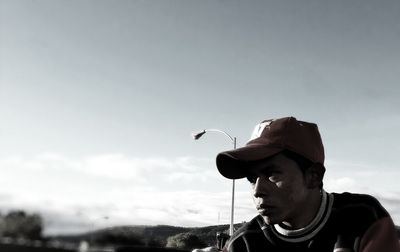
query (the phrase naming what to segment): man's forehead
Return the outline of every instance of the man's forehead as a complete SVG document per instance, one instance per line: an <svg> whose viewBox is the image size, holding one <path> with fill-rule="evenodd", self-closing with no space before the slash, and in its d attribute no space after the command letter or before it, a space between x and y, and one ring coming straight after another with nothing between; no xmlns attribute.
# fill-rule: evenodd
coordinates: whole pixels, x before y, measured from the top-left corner
<svg viewBox="0 0 400 252"><path fill-rule="evenodd" d="M259 161L255 161L251 163L247 164L249 165L249 173L252 174L263 172L271 170L277 170L283 167L283 161L280 156L281 156L285 157L281 154L278 154L270 158L261 160Z"/></svg>

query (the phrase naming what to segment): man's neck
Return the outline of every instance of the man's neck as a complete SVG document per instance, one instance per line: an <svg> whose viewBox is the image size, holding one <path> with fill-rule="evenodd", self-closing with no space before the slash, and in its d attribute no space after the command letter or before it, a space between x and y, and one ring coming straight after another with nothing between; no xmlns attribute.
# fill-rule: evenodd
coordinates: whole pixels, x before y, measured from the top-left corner
<svg viewBox="0 0 400 252"><path fill-rule="evenodd" d="M307 200L306 200L304 205L302 209L297 216L291 220L285 221L281 224L285 229L294 230L300 229L305 227L312 222L318 213L319 210L321 205L322 199L322 191L318 189L318 191L316 188L316 190L312 192Z"/></svg>

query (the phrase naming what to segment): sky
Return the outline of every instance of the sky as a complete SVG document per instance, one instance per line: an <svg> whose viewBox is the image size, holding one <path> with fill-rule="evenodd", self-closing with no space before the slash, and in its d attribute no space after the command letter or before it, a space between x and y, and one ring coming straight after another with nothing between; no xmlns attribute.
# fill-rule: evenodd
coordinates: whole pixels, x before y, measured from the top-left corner
<svg viewBox="0 0 400 252"><path fill-rule="evenodd" d="M367 193L377 197L392 216L396 224L400 225L400 172L398 168L400 115L400 2L396 0L339 0L253 1L221 0L85 0L0 0L0 212L4 214L15 208L42 214L47 234L76 233L114 225L153 225L162 224L193 227L230 223L231 181L223 178L216 170L215 157L219 152L233 148L231 141L223 134L209 132L196 142L191 137L191 132L210 128L222 130L237 138L238 147L245 145L255 125L265 119L291 116L318 124L324 142L326 158L325 191ZM237 180L235 199L235 222L250 220L256 213L251 198L250 186L244 180Z"/></svg>

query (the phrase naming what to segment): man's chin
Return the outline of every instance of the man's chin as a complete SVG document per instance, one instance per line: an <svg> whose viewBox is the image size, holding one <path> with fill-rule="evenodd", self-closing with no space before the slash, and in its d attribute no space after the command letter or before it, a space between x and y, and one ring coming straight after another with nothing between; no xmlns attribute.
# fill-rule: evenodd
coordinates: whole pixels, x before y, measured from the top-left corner
<svg viewBox="0 0 400 252"><path fill-rule="evenodd" d="M272 225L277 224L280 222L278 221L271 216L265 216L261 215L264 221L267 225Z"/></svg>

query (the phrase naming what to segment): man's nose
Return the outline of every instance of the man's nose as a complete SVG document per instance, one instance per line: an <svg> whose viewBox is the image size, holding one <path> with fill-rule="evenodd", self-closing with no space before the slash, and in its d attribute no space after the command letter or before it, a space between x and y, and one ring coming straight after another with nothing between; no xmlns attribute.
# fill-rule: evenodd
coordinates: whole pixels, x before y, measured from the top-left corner
<svg viewBox="0 0 400 252"><path fill-rule="evenodd" d="M269 192L270 188L268 181L265 181L265 179L261 177L258 177L256 180L256 181L253 188L253 193L254 197L259 198L267 196Z"/></svg>

